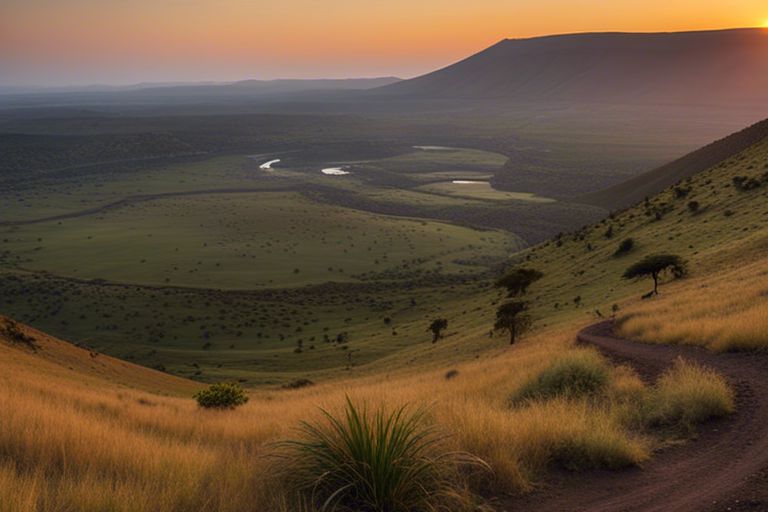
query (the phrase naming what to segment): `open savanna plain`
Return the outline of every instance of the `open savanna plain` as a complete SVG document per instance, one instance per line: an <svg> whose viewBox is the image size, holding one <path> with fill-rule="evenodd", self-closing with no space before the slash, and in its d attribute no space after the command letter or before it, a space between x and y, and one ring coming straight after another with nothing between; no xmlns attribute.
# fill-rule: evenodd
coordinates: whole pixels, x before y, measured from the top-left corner
<svg viewBox="0 0 768 512"><path fill-rule="evenodd" d="M338 419L350 411L346 400L372 411L422 410L419 428L432 428L428 460L439 460L439 492L418 508L401 504L391 510L489 510L543 486L552 470L620 469L642 465L659 450L693 435L701 421L731 414L738 403L728 381L710 370L681 359L654 380L574 342L578 330L613 313L641 339L663 331L649 322L695 318L700 309L663 308L678 296L696 296L696 290L725 290L730 279L763 278L765 240L766 140L687 181L594 224L605 212L590 206L482 191L455 194L452 181L484 181L508 164L501 153L488 150L401 147L378 155L329 153L292 155L273 150L159 163L106 173L92 180L65 179L59 187L46 175L2 192L22 208L4 205L0 236L0 311L23 324L0 318L0 457L0 510L169 511L289 511L322 509L322 502L291 478L305 470L304 459L284 442L306 436L300 424L329 425L319 407ZM504 295L492 285L507 268L524 266L544 273L526 295L535 329L513 346L492 331L496 309ZM661 285L661 297L639 301L651 284L622 280L625 268L647 254L672 252L689 260L689 277ZM249 388L249 402L236 410L208 410L198 407L191 395L213 381L237 381ZM435 317L449 320L444 337L434 344L427 327ZM714 346L720 340L714 327L684 341ZM619 242L632 237L632 249L616 256ZM323 175L321 169L342 167L349 175ZM263 162L280 158L270 171L258 168ZM751 306L744 300L732 306L747 313ZM765 300L756 283L749 296Z"/></svg>
<svg viewBox="0 0 768 512"><path fill-rule="evenodd" d="M2 228L3 306L11 315L86 346L166 371L205 380L236 378L250 383L282 381L361 366L428 339L425 322L447 306L463 317L488 299L459 303L456 289L472 294L485 291L509 255L525 246L524 239L505 229L461 223L432 213L461 206L499 212L512 201L462 199L369 183L372 166L395 169L403 164L409 173L468 168L461 176L498 167L505 160L501 155L473 150L429 151L411 148L393 164L389 158L350 164L350 175L331 176L320 173L325 163L287 157L271 169L259 168L275 155L235 156L157 166L134 172L107 173L92 180L63 180L56 188L43 183L10 191Z"/></svg>

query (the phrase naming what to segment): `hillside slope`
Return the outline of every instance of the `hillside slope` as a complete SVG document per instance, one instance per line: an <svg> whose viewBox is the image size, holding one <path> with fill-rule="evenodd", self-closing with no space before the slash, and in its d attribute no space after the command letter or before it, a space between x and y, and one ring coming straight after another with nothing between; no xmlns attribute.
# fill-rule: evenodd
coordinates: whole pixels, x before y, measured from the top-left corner
<svg viewBox="0 0 768 512"><path fill-rule="evenodd" d="M593 204L611 210L628 206L654 195L683 179L693 176L718 164L733 155L743 151L768 138L768 120L764 120L738 132L710 144L683 157L658 168L603 190L583 196L579 200L589 204Z"/></svg>
<svg viewBox="0 0 768 512"><path fill-rule="evenodd" d="M460 62L426 75L379 88L375 92L381 96L424 98L459 98L525 100L560 100L569 102L706 104L721 105L768 105L768 31L760 29L736 29L736 30L649 34L635 33L599 33L564 35L502 41L495 45Z"/></svg>
<svg viewBox="0 0 768 512"><path fill-rule="evenodd" d="M188 395L202 386L198 383L134 364L96 352L84 346L77 346L58 339L31 327L18 323L0 314L0 360L4 362L2 369L6 373L12 369L31 374L43 373L53 378L81 382L99 387L110 386L129 388L167 395Z"/></svg>
<svg viewBox="0 0 768 512"><path fill-rule="evenodd" d="M760 291L768 286L767 260L768 232L768 137L742 151L737 151L707 170L691 176L630 208L618 212L598 223L532 248L514 256L514 262L542 270L546 276L537 284L531 297L536 315L543 321L551 322L560 317L594 315L598 309L605 316L610 315L613 304L631 304L653 287L650 279L635 282L622 279L622 274L628 266L647 255L661 253L677 254L687 260L690 277L670 286L691 288L690 298L701 297L701 287L717 289L719 302L698 313L708 318L736 305L735 299L739 292L734 282L750 283L751 302L766 304L766 295ZM632 239L632 249L616 255L621 241ZM713 280L719 276L732 285L715 287ZM720 330L733 329L724 319ZM662 285L662 296L667 285Z"/></svg>

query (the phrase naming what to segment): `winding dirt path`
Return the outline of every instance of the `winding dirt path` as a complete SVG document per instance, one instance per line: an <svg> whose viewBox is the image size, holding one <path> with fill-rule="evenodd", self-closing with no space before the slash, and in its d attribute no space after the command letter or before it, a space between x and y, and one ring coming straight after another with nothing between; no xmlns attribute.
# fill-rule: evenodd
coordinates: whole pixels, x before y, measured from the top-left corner
<svg viewBox="0 0 768 512"><path fill-rule="evenodd" d="M679 356L712 368L724 375L736 391L738 412L728 418L712 421L700 427L698 437L690 442L660 451L644 467L620 471L598 471L578 474L560 473L544 488L524 498L509 500L499 509L505 511L577 512L691 512L768 511L768 357L762 354L748 353L716 354L697 347L643 344L614 336L612 322L603 322L584 329L578 335L578 342L593 345L615 361L633 366L646 381L652 381Z"/></svg>

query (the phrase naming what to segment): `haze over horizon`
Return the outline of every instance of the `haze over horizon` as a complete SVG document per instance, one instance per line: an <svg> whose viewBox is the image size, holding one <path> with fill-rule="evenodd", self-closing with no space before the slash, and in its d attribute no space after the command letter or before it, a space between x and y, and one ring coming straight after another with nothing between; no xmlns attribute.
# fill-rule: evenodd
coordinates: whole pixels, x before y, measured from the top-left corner
<svg viewBox="0 0 768 512"><path fill-rule="evenodd" d="M216 2L209 0L139 0L135 2L79 0L6 0L0 18L0 86L124 85L146 82L231 81L250 79L306 78L413 77L457 61L503 39L581 32L664 32L766 26L768 10L760 0L744 0L737 6L723 0L717 0L692 10L689 6L654 0L643 2L632 0L608 7L598 0L590 0L577 6L565 0L543 0L534 4L488 0L473 3L425 1L417 5L401 0L367 2L296 0L286 3L269 0L266 6L239 0Z"/></svg>

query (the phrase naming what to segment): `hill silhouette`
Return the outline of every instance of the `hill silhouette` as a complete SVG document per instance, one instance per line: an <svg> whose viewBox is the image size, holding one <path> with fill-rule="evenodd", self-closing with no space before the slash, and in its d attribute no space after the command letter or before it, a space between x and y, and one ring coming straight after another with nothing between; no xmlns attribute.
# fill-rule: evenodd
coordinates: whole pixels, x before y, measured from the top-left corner
<svg viewBox="0 0 768 512"><path fill-rule="evenodd" d="M733 29L729 30L670 33L589 33L506 40L455 64L423 76L378 88L375 92L380 96L421 98L487 99L492 100L638 103L736 105L768 105L768 29Z"/></svg>

